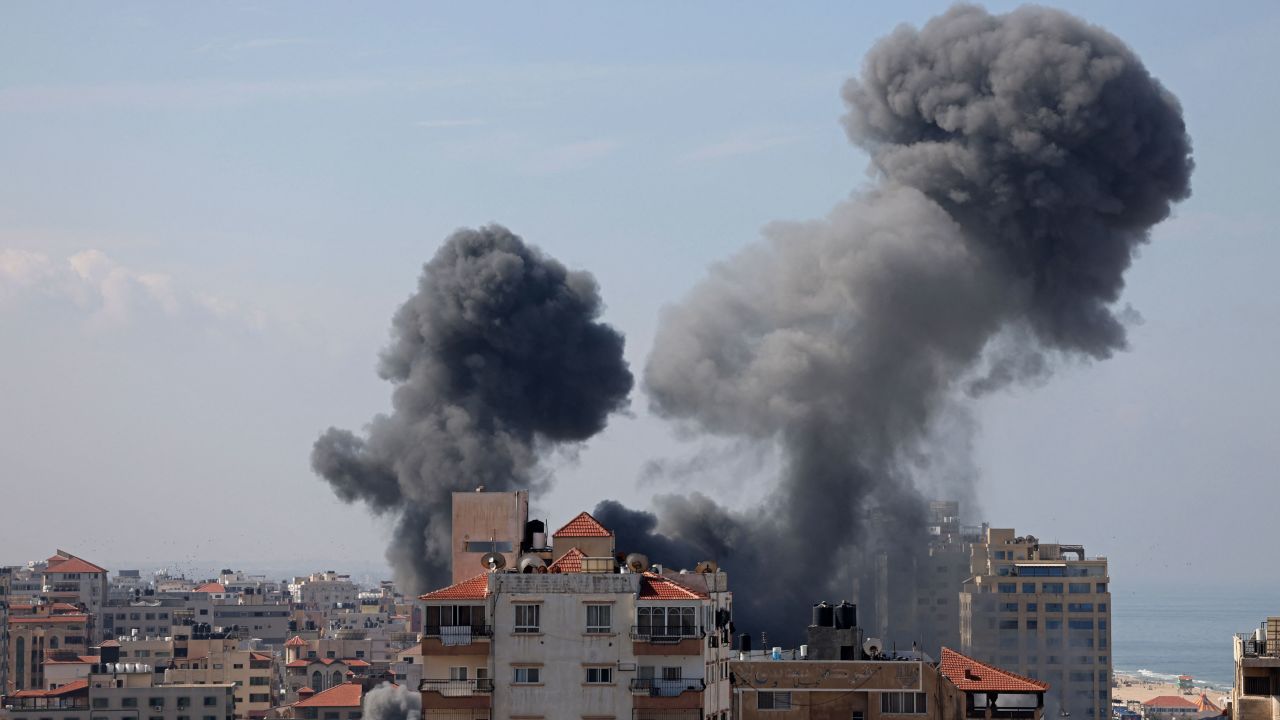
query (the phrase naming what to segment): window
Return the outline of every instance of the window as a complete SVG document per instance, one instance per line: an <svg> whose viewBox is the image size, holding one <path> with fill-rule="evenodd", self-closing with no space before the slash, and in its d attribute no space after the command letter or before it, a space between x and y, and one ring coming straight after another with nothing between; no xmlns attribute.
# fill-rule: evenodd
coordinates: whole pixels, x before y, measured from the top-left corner
<svg viewBox="0 0 1280 720"><path fill-rule="evenodd" d="M1105 603L1099 603L1098 606L1098 611L1101 612L1107 612L1107 604Z"/></svg>
<svg viewBox="0 0 1280 720"><path fill-rule="evenodd" d="M1063 610L1063 605L1060 603L1046 603L1046 612L1055 613L1061 613Z"/></svg>
<svg viewBox="0 0 1280 720"><path fill-rule="evenodd" d="M519 633L535 633L540 632L540 605L536 604L515 604L515 623L514 632Z"/></svg>
<svg viewBox="0 0 1280 720"><path fill-rule="evenodd" d="M766 692L762 691L757 693L757 709L776 710L790 710L792 706L791 692Z"/></svg>
<svg viewBox="0 0 1280 720"><path fill-rule="evenodd" d="M93 698L92 707L96 709L107 708L108 706L108 702L106 698Z"/></svg>
<svg viewBox="0 0 1280 720"><path fill-rule="evenodd" d="M1014 630L1018 629L1018 621L1015 619L1008 620L999 620L999 629L1004 630Z"/></svg>
<svg viewBox="0 0 1280 720"><path fill-rule="evenodd" d="M881 714L927 714L927 697L925 693L900 692L886 692L881 694Z"/></svg>
<svg viewBox="0 0 1280 720"><path fill-rule="evenodd" d="M148 701L148 705L153 708L163 708L165 704L164 697L151 697Z"/></svg>
<svg viewBox="0 0 1280 720"><path fill-rule="evenodd" d="M1023 582L1022 585L1022 593L1027 594L1035 594L1036 584L1033 582Z"/></svg>
<svg viewBox="0 0 1280 720"><path fill-rule="evenodd" d="M1090 593L1090 583L1069 583L1068 589L1070 593Z"/></svg>
<svg viewBox="0 0 1280 720"><path fill-rule="evenodd" d="M999 583L998 586L998 593L1017 593L1017 583Z"/></svg>
<svg viewBox="0 0 1280 720"><path fill-rule="evenodd" d="M121 699L121 707L126 708L134 708L138 707L138 699L135 697L125 697Z"/></svg>
<svg viewBox="0 0 1280 720"><path fill-rule="evenodd" d="M535 684L540 683L540 667L514 667L513 684Z"/></svg>
<svg viewBox="0 0 1280 720"><path fill-rule="evenodd" d="M1091 619L1072 619L1068 621L1068 629L1081 630L1090 630L1094 629L1094 621Z"/></svg>
<svg viewBox="0 0 1280 720"><path fill-rule="evenodd" d="M1052 594L1061 594L1063 591L1063 583L1053 583L1047 582L1042 584L1042 592Z"/></svg>
<svg viewBox="0 0 1280 720"><path fill-rule="evenodd" d="M1098 622L1098 630L1107 630L1107 620L1101 618Z"/></svg>
<svg viewBox="0 0 1280 720"><path fill-rule="evenodd" d="M612 607L611 605L600 604L602 605L587 605L587 616L586 633L606 633L612 631L612 621L611 619Z"/></svg>
<svg viewBox="0 0 1280 720"><path fill-rule="evenodd" d="M468 679L468 668L465 666L449 667L449 680L456 680L464 681Z"/></svg>
<svg viewBox="0 0 1280 720"><path fill-rule="evenodd" d="M203 701L203 705L207 707L217 706L217 696L204 696Z"/></svg>
<svg viewBox="0 0 1280 720"><path fill-rule="evenodd" d="M586 670L586 683L591 684L613 684L613 667L588 667Z"/></svg>
<svg viewBox="0 0 1280 720"><path fill-rule="evenodd" d="M1028 619L1026 622L1026 629L1031 630L1038 629L1038 620L1034 619Z"/></svg>
<svg viewBox="0 0 1280 720"><path fill-rule="evenodd" d="M1015 602L1009 603L1001 603L1001 610L1005 612L1018 612L1019 608L1019 604Z"/></svg>
<svg viewBox="0 0 1280 720"><path fill-rule="evenodd" d="M1068 603L1068 611L1073 612L1093 612L1093 603Z"/></svg>
<svg viewBox="0 0 1280 720"><path fill-rule="evenodd" d="M1038 612L1038 603L1030 602L1026 604L1026 608L1027 612Z"/></svg>
<svg viewBox="0 0 1280 720"><path fill-rule="evenodd" d="M1107 583L1096 583L1096 593L1107 593Z"/></svg>

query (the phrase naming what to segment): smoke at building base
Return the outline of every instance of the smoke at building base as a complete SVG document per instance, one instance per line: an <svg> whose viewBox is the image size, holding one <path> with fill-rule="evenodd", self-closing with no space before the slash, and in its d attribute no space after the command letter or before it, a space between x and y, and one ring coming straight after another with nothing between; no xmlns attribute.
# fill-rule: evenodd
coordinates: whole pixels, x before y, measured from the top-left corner
<svg viewBox="0 0 1280 720"><path fill-rule="evenodd" d="M383 682L365 694L362 706L362 717L371 720L420 720L422 712L421 695L404 687Z"/></svg>
<svg viewBox="0 0 1280 720"><path fill-rule="evenodd" d="M762 239L716 267L682 301L665 311L643 377L655 413L703 434L780 445L784 467L762 504L736 511L702 494L659 496L651 514L608 502L596 508L597 518L617 532L619 547L636 547L683 562L715 557L734 579L736 625L786 643L814 600L842 598L874 581L893 587L925 544L926 499L917 488L939 456L957 448L930 444L941 419L965 411L966 399L1048 372L1064 357L1102 360L1126 347L1126 331L1117 310L1126 271L1152 228L1190 193L1191 147L1178 102L1120 39L1096 26L1056 10L1028 6L1003 15L961 5L917 28L901 26L874 46L841 93L849 109L842 122L851 141L870 155L875 186L839 204L822 220L770 224ZM944 495L971 497L971 476L962 474ZM890 595L877 601L886 607L902 601Z"/></svg>
<svg viewBox="0 0 1280 720"><path fill-rule="evenodd" d="M570 270L499 225L454 232L423 269L418 288L393 316L391 343L380 356L379 375L393 384L392 412L374 417L362 434L331 427L313 445L311 466L345 502L363 501L373 512L398 518L387 556L402 590L416 594L448 582L450 575L450 498L453 491L541 489L551 481L539 468L539 459L559 444L582 442L603 429L611 412L625 408L634 379L623 357L623 335L599 320L603 306L596 280L588 273Z"/></svg>

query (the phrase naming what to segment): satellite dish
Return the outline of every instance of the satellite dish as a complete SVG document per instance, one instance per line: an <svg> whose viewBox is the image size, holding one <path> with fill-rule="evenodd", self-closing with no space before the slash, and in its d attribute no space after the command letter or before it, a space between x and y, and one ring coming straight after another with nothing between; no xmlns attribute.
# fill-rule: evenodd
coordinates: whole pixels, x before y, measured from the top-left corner
<svg viewBox="0 0 1280 720"><path fill-rule="evenodd" d="M535 573L547 573L545 561L539 556L532 554L525 554L518 559L518 566L520 573L526 574Z"/></svg>
<svg viewBox="0 0 1280 720"><path fill-rule="evenodd" d="M718 564L713 560L705 560L698 563L695 567L695 573L703 574L712 573L716 573L718 570Z"/></svg>
<svg viewBox="0 0 1280 720"><path fill-rule="evenodd" d="M883 648L881 640L877 638L866 638L863 647L864 652L871 658L876 658L881 652Z"/></svg>
<svg viewBox="0 0 1280 720"><path fill-rule="evenodd" d="M631 553L625 557L625 564L632 573L642 573L649 568L649 562L647 557L640 553Z"/></svg>
<svg viewBox="0 0 1280 720"><path fill-rule="evenodd" d="M481 565L487 570L495 571L506 567L506 559L502 554L494 552L490 552L483 555L481 559Z"/></svg>

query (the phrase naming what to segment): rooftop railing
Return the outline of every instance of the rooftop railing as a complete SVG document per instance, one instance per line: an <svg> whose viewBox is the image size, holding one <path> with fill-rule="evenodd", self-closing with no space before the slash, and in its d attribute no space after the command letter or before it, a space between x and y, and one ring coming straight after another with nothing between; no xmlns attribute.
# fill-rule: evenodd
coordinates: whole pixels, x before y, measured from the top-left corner
<svg viewBox="0 0 1280 720"><path fill-rule="evenodd" d="M701 630L695 626L668 626L639 625L631 627L630 636L633 640L654 643L667 643L674 644L686 639L700 638L704 635Z"/></svg>
<svg viewBox="0 0 1280 720"><path fill-rule="evenodd" d="M701 678L677 678L673 679L661 678L635 678L630 681L630 689L637 694L648 695L652 697L674 697L689 691L700 692L705 689L705 681Z"/></svg>
<svg viewBox="0 0 1280 720"><path fill-rule="evenodd" d="M493 681L489 679L457 680L446 679L423 679L420 683L419 692L436 692L446 697L467 697L480 694L488 694L493 692Z"/></svg>
<svg viewBox="0 0 1280 720"><path fill-rule="evenodd" d="M441 637L447 635L469 635L472 637L490 637L493 633L493 628L489 625L462 625L458 626L440 625L429 625L424 627L423 634L427 637Z"/></svg>

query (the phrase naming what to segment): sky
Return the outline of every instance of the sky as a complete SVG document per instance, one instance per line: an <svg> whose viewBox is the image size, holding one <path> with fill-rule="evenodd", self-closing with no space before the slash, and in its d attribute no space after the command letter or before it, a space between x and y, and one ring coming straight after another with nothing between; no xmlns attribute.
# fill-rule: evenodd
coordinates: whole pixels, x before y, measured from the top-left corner
<svg viewBox="0 0 1280 720"><path fill-rule="evenodd" d="M309 469L310 444L329 426L357 429L389 405L390 388L374 371L394 310L414 289L422 265L454 228L497 222L600 282L608 321L624 333L632 370L642 372L661 311L773 221L815 218L868 182L867 157L844 139L839 90L874 41L902 22L918 25L946 8L945 3L679 4L530 3L505 5L285 3L219 5L7 3L0 7L0 482L9 509L0 528L0 564L44 558L58 546L107 565L381 570L389 525L339 501ZM1124 38L1182 103L1196 154L1193 194L1154 234L1129 274L1124 299L1142 318L1130 330L1131 350L1104 362L1072 362L1043 382L989 395L973 404L979 504L969 515L1111 558L1113 581L1258 580L1256 556L1240 549L1279 543L1280 421L1274 359L1280 349L1276 182L1280 5L1085 2L1060 5ZM645 507L653 495L695 486L729 504L764 493L769 459L704 445L654 416L638 387L628 412L590 442L550 461L557 482L533 506L555 527L606 497ZM709 456L716 460L705 477L680 480L646 470Z"/></svg>

